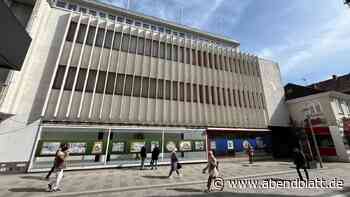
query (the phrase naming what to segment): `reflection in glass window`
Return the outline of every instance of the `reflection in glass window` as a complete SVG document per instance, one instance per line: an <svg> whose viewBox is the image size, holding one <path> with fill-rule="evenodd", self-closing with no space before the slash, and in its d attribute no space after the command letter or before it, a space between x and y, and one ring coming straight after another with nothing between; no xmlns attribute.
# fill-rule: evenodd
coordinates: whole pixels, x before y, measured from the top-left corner
<svg viewBox="0 0 350 197"><path fill-rule="evenodd" d="M97 15L96 11L92 10L89 10L89 14L95 16Z"/></svg>
<svg viewBox="0 0 350 197"><path fill-rule="evenodd" d="M116 16L112 15L108 15L108 18L111 20L115 21L116 20Z"/></svg>
<svg viewBox="0 0 350 197"><path fill-rule="evenodd" d="M76 11L77 9L77 5L75 4L69 4L68 7L69 10Z"/></svg>
<svg viewBox="0 0 350 197"><path fill-rule="evenodd" d="M82 7L80 7L79 10L81 13L87 13L87 9Z"/></svg>
<svg viewBox="0 0 350 197"><path fill-rule="evenodd" d="M102 12L99 12L99 16L103 18L106 18L106 14Z"/></svg>
<svg viewBox="0 0 350 197"><path fill-rule="evenodd" d="M57 0L56 5L58 7L65 8L67 4L65 1L61 0Z"/></svg>
<svg viewBox="0 0 350 197"><path fill-rule="evenodd" d="M136 26L140 27L142 23L138 21L135 21L135 26Z"/></svg>

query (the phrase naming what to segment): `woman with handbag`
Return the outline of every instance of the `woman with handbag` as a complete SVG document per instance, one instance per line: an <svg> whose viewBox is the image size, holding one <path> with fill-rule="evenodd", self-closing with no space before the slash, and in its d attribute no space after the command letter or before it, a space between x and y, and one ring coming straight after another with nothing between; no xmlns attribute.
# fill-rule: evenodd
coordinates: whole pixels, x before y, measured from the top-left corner
<svg viewBox="0 0 350 197"><path fill-rule="evenodd" d="M208 168L208 171L209 175L207 183L207 188L206 192L210 192L211 190L212 181L219 175L218 168L218 163L212 151L209 151L208 154L208 161L207 166L203 169L203 173L205 173Z"/></svg>
<svg viewBox="0 0 350 197"><path fill-rule="evenodd" d="M174 148L171 154L171 158L170 156L171 162L171 167L168 178L171 178L171 176L174 170L175 172L176 170L176 172L181 178L181 175L178 169L180 169L182 167L180 163L178 161L178 157L177 159L176 153L177 149L175 148Z"/></svg>

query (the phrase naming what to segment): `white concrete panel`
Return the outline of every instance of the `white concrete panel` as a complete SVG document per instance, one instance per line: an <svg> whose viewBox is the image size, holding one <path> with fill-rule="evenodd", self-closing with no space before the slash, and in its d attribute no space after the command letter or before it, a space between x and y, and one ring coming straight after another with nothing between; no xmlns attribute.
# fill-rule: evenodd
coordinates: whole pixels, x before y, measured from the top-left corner
<svg viewBox="0 0 350 197"><path fill-rule="evenodd" d="M267 110L269 122L268 124L272 126L289 126L289 114L285 103L284 102L284 92L283 85L279 68L278 64L274 63L274 62L263 59L259 59L259 64L262 80L263 87Z"/></svg>
<svg viewBox="0 0 350 197"><path fill-rule="evenodd" d="M121 121L129 121L129 111L130 101L130 97L128 96L123 96L122 98L122 102L120 116Z"/></svg>
<svg viewBox="0 0 350 197"><path fill-rule="evenodd" d="M128 74L133 75L134 71L134 64L135 54L131 54L127 55L127 58L125 71L124 73Z"/></svg>
<svg viewBox="0 0 350 197"><path fill-rule="evenodd" d="M156 100L155 101L155 122L158 123L162 123L164 118L163 117L163 104L164 106L163 101L164 100L158 99Z"/></svg>
<svg viewBox="0 0 350 197"><path fill-rule="evenodd" d="M92 58L90 69L97 69L98 67L99 58L101 50L101 48L99 47L94 47L94 50L91 58Z"/></svg>
<svg viewBox="0 0 350 197"><path fill-rule="evenodd" d="M138 117L139 107L140 99L136 97L131 97L130 100L130 105L129 120L132 122L138 122Z"/></svg>
<svg viewBox="0 0 350 197"><path fill-rule="evenodd" d="M120 113L121 99L122 97L118 95L114 95L113 100L111 107L111 117L110 117L112 122L119 121L120 119Z"/></svg>
<svg viewBox="0 0 350 197"><path fill-rule="evenodd" d="M69 52L71 48L72 44L71 42L65 42L64 44L64 48L62 54L59 64L60 65L67 65L68 60L69 56Z"/></svg>
<svg viewBox="0 0 350 197"><path fill-rule="evenodd" d="M84 98L83 104L82 107L82 111L80 117L80 119L85 121L88 120L89 110L92 97L92 93L85 93Z"/></svg>
<svg viewBox="0 0 350 197"><path fill-rule="evenodd" d="M76 119L77 118L80 102L82 96L82 92L75 91L74 94L72 101L71 109L69 117L70 118Z"/></svg>
<svg viewBox="0 0 350 197"><path fill-rule="evenodd" d="M76 42L74 49L72 57L71 64L69 65L73 66L77 66L78 64L79 59L82 48L82 45L77 43Z"/></svg>
<svg viewBox="0 0 350 197"><path fill-rule="evenodd" d="M147 115L147 107L148 99L146 98L141 97L140 99L139 112L138 117L141 123L142 122L146 122L147 120L146 121Z"/></svg>
<svg viewBox="0 0 350 197"><path fill-rule="evenodd" d="M154 119L155 115L155 99L153 99L149 98L148 100L147 107L146 121L149 123L152 123L156 121Z"/></svg>
<svg viewBox="0 0 350 197"><path fill-rule="evenodd" d="M142 57L140 55L136 55L135 58L135 75L140 76L141 74L142 66L141 62L142 64Z"/></svg>
<svg viewBox="0 0 350 197"><path fill-rule="evenodd" d="M49 100L47 109L45 115L45 119L52 119L54 114L55 108L58 98L59 94L59 90L52 89L51 94Z"/></svg>
<svg viewBox="0 0 350 197"><path fill-rule="evenodd" d="M111 110L112 96L113 95L110 95L106 94L104 98L104 102L103 106L100 107L104 107L102 109L101 119L103 122L107 122L111 121L109 119L109 115Z"/></svg>
<svg viewBox="0 0 350 197"><path fill-rule="evenodd" d="M101 107L102 101L102 96L104 95L97 93L95 93L94 102L92 108L91 120L97 121L101 120L99 118L99 115Z"/></svg>
<svg viewBox="0 0 350 197"><path fill-rule="evenodd" d="M146 56L143 57L144 59L142 67L142 76L146 76L147 77L149 76L150 68L150 57Z"/></svg>
<svg viewBox="0 0 350 197"><path fill-rule="evenodd" d="M110 49L104 49L101 57L101 61L100 70L107 71L108 65L108 60Z"/></svg>
<svg viewBox="0 0 350 197"><path fill-rule="evenodd" d="M167 100L163 100L163 123L168 124L172 123L171 122L170 117L172 112L171 111L171 101Z"/></svg>
<svg viewBox="0 0 350 197"><path fill-rule="evenodd" d="M70 93L72 92L64 90L62 94L62 96L59 108L59 112L57 116L58 119L63 120L61 119L66 119L65 117L67 110L69 101Z"/></svg>
<svg viewBox="0 0 350 197"><path fill-rule="evenodd" d="M151 78L156 78L157 74L157 59L152 57L151 58L151 63L149 65L150 69L150 73L149 73Z"/></svg>
<svg viewBox="0 0 350 197"><path fill-rule="evenodd" d="M91 53L92 47L87 45L85 45L82 59L81 66L82 68L86 68L88 67L89 59Z"/></svg>

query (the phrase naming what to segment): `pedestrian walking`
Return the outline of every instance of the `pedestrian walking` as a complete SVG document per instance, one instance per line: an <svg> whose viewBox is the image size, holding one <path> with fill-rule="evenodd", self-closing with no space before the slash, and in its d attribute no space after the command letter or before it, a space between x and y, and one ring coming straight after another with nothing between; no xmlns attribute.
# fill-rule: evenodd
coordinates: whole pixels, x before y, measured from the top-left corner
<svg viewBox="0 0 350 197"><path fill-rule="evenodd" d="M57 152L55 156L54 167L53 173L54 171L56 175L56 176L54 180L53 180L48 184L48 188L50 192L60 191L61 190L59 186L60 186L60 183L63 177L63 171L65 167L65 160L68 158L69 152L68 144L62 144L60 148Z"/></svg>
<svg viewBox="0 0 350 197"><path fill-rule="evenodd" d="M53 165L48 173L45 178L46 178L48 181L50 177L55 168L55 159L53 164ZM59 147L55 154L55 158L56 158L56 156L59 150L60 152L61 148Z"/></svg>
<svg viewBox="0 0 350 197"><path fill-rule="evenodd" d="M306 167L307 163L305 155L299 150L301 149L295 148L293 149L294 157L294 164L296 165L296 169L299 176L300 180L304 181L304 180L301 174L300 169L302 168L304 170L305 174L307 180L309 180L309 176Z"/></svg>
<svg viewBox="0 0 350 197"><path fill-rule="evenodd" d="M254 151L253 147L248 143L247 148L247 152L246 150L249 159L249 163L252 164L253 163L253 159Z"/></svg>
<svg viewBox="0 0 350 197"><path fill-rule="evenodd" d="M144 146L143 145L140 151L141 161L141 168L139 169L143 170L144 168L144 163L147 156L146 147Z"/></svg>
<svg viewBox="0 0 350 197"><path fill-rule="evenodd" d="M206 192L208 192L212 191L211 189L212 181L219 175L218 168L218 163L212 151L209 151L208 156L208 162L206 166L203 170L203 173L206 173L207 168L208 170L209 175L207 183L207 188Z"/></svg>
<svg viewBox="0 0 350 197"><path fill-rule="evenodd" d="M152 171L154 167L156 170L158 167L158 160L160 152L160 150L157 144L152 151L151 161L150 165L151 163L151 167Z"/></svg>
<svg viewBox="0 0 350 197"><path fill-rule="evenodd" d="M172 174L175 170L177 174L181 177L181 175L179 171L180 168L182 168L181 164L178 161L178 157L177 159L176 153L177 149L175 147L172 152L170 157L171 161L171 168L169 173L168 178L172 178L171 177Z"/></svg>

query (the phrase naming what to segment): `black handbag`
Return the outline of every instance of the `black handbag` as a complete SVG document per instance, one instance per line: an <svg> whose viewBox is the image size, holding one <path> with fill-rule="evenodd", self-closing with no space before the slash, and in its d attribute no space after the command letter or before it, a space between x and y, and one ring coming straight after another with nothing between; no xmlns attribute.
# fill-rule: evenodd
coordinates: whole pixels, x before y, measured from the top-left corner
<svg viewBox="0 0 350 197"><path fill-rule="evenodd" d="M179 163L177 163L177 169L181 169L182 167L183 166Z"/></svg>

